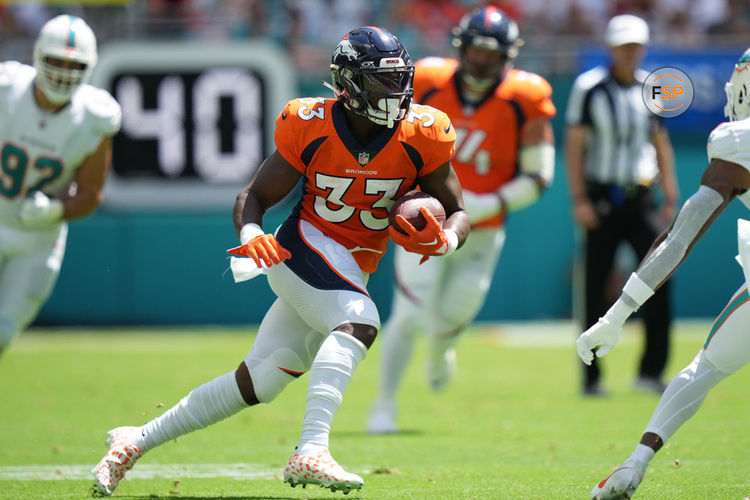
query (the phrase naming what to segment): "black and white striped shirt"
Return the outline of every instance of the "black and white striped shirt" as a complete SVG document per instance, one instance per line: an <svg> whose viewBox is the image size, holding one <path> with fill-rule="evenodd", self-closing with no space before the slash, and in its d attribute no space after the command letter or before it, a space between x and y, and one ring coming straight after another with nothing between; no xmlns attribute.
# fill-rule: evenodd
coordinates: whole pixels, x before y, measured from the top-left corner
<svg viewBox="0 0 750 500"><path fill-rule="evenodd" d="M614 184L622 186L649 185L657 175L656 151L651 141L652 133L661 126L660 119L647 110L642 97L642 84L649 73L638 69L635 74L636 83L629 86L619 85L607 67L600 66L583 73L576 78L569 98L566 116L566 125L582 125L590 127L592 132L587 142L584 160L584 176L587 181L605 184Z"/></svg>

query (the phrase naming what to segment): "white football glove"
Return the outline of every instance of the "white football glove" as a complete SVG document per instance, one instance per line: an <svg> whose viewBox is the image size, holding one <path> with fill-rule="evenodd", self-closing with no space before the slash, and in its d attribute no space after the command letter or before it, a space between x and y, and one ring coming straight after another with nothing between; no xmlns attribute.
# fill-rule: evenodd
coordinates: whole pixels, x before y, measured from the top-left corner
<svg viewBox="0 0 750 500"><path fill-rule="evenodd" d="M576 348L579 356L584 363L588 365L592 363L595 354L592 350L596 349L596 356L601 357L607 354L617 344L622 328L622 324L618 324L609 320L605 314L605 317L600 318L597 323L579 336L576 342Z"/></svg>
<svg viewBox="0 0 750 500"><path fill-rule="evenodd" d="M23 226L30 228L38 228L52 224L61 221L64 209L63 204L60 200L50 198L40 191L35 191L32 195L22 201L18 214L18 217Z"/></svg>

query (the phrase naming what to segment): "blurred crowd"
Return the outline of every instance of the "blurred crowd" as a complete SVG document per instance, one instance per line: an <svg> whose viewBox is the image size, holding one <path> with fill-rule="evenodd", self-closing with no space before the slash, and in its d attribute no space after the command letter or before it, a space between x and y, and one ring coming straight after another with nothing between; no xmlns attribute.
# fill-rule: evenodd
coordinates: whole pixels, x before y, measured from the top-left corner
<svg viewBox="0 0 750 500"><path fill-rule="evenodd" d="M30 54L30 45L42 24L52 16L61 13L79 14L91 24L102 44L119 39L199 39L211 41L245 40L258 37L272 40L286 49L301 72L316 72L326 67L331 49L348 30L364 25L379 25L387 27L402 39L414 57L451 54L450 31L466 11L477 5L490 3L502 8L518 21L526 46L523 51L528 55L563 54L585 44L598 43L607 20L615 14L634 13L650 22L653 44L691 48L716 44L750 45L750 0L502 0L486 2L471 0L101 0L101 6L94 0L69 5L47 2L22 2L0 5L0 59L26 59Z"/></svg>

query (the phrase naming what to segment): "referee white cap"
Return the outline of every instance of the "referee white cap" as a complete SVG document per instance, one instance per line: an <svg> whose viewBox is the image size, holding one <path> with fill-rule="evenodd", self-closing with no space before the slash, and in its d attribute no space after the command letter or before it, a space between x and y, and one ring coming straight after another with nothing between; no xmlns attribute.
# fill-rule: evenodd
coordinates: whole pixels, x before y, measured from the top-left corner
<svg viewBox="0 0 750 500"><path fill-rule="evenodd" d="M649 40L649 28L646 22L642 19L636 16L627 14L629 15L619 15L612 18L608 23L605 34L605 42L611 47L615 47L627 44L634 43L642 45L648 44Z"/></svg>

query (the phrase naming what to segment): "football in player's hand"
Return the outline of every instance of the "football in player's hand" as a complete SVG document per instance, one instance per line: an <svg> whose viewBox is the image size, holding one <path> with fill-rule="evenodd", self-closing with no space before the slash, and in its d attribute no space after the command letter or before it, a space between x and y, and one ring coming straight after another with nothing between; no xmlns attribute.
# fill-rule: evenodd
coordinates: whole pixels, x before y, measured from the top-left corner
<svg viewBox="0 0 750 500"><path fill-rule="evenodd" d="M400 215L406 219L415 229L422 230L426 225L426 220L420 211L421 206L426 207L435 217L442 227L446 217L444 208L438 200L430 195L421 191L414 190L407 193L395 201L389 213L389 222L392 227L401 233L408 234L400 226L397 222L396 216Z"/></svg>

